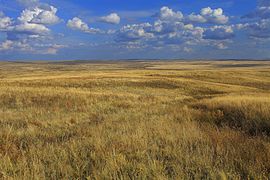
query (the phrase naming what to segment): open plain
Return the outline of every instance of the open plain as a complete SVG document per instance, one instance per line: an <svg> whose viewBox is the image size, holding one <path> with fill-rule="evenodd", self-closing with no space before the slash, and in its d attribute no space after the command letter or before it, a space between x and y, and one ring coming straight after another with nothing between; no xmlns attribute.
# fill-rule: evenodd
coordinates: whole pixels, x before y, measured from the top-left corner
<svg viewBox="0 0 270 180"><path fill-rule="evenodd" d="M265 179L270 178L270 61L142 61L70 61L48 62L0 62L0 179L154 179Z"/></svg>

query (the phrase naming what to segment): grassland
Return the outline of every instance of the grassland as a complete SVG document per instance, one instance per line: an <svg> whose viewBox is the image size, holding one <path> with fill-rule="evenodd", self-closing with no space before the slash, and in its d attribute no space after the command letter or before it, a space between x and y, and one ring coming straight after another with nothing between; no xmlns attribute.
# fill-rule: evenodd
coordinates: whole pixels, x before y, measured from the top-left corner
<svg viewBox="0 0 270 180"><path fill-rule="evenodd" d="M270 179L270 61L193 61L189 62L179 61L112 61L88 62L78 61L76 62L30 62L26 63L4 62L0 63L0 179L185 179Z"/></svg>

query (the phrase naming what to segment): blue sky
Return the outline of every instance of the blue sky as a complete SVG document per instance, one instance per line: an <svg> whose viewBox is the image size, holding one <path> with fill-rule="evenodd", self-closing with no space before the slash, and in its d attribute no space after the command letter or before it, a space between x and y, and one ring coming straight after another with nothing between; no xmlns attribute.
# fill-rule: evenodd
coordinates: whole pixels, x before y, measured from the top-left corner
<svg viewBox="0 0 270 180"><path fill-rule="evenodd" d="M194 0L147 0L124 0L94 0L88 1L80 0L0 0L0 60L62 60L115 59L225 59L233 58L246 59L270 59L270 0L206 0L202 1Z"/></svg>

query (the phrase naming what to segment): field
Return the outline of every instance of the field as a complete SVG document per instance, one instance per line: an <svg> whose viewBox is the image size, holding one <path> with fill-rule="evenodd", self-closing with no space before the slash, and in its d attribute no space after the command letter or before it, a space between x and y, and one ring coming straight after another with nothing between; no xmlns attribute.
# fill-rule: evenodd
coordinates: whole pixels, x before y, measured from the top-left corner
<svg viewBox="0 0 270 180"><path fill-rule="evenodd" d="M63 61L61 62L0 62L0 179L160 179L270 179L270 61L89 61Z"/></svg>

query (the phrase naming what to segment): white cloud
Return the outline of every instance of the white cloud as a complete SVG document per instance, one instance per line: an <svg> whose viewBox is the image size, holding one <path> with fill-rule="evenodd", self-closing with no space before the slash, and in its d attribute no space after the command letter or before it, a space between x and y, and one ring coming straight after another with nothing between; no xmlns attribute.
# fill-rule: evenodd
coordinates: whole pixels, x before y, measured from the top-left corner
<svg viewBox="0 0 270 180"><path fill-rule="evenodd" d="M56 44L50 44L44 47L46 47L46 48L39 51L38 50L38 54L43 54L52 55L56 55L60 49L64 48L68 47L67 46Z"/></svg>
<svg viewBox="0 0 270 180"><path fill-rule="evenodd" d="M201 15L205 18L206 18L207 22L211 23L224 24L228 22L229 18L223 14L223 9L220 8L216 9L212 9L209 7L205 8L204 7L201 11Z"/></svg>
<svg viewBox="0 0 270 180"><path fill-rule="evenodd" d="M257 13L259 16L260 17L264 19L270 18L270 6L262 6L264 7L259 7Z"/></svg>
<svg viewBox="0 0 270 180"><path fill-rule="evenodd" d="M204 39L219 40L224 40L233 38L235 35L234 36L234 31L232 27L233 26L216 26L209 28L205 30L203 36L204 34Z"/></svg>
<svg viewBox="0 0 270 180"><path fill-rule="evenodd" d="M152 38L154 37L153 33L150 33L149 30L151 29L152 25L148 23L145 23L141 24L136 24L123 26L117 33L117 41L123 41L121 42L130 41L136 41L142 39L146 40L147 39Z"/></svg>
<svg viewBox="0 0 270 180"><path fill-rule="evenodd" d="M5 16L4 13L0 12L0 31L6 31L9 27L10 29L10 27L12 24L12 19L8 17Z"/></svg>
<svg viewBox="0 0 270 180"><path fill-rule="evenodd" d="M188 47L184 47L183 50L183 51L187 53L191 53L193 50L193 49Z"/></svg>
<svg viewBox="0 0 270 180"><path fill-rule="evenodd" d="M160 34L166 34L170 33L175 32L178 30L182 29L184 25L182 22L172 22L157 20L156 22L155 20L153 27L153 31Z"/></svg>
<svg viewBox="0 0 270 180"><path fill-rule="evenodd" d="M270 19L263 19L257 22L251 23L247 23L243 25L242 24L242 29L243 29L247 30L249 34L251 37L260 38L270 38Z"/></svg>
<svg viewBox="0 0 270 180"><path fill-rule="evenodd" d="M249 36L254 38L263 39L269 39L270 37L270 1L268 0L258 0L258 4L256 10L242 17L245 18L253 18L254 22L250 22L242 24L239 24L237 27L242 30L246 30Z"/></svg>
<svg viewBox="0 0 270 180"><path fill-rule="evenodd" d="M202 35L204 31L203 28L199 27L195 27L192 25L185 25L181 26L183 27L177 26L181 28L177 29L175 29L175 31L170 33L159 36L160 39L166 44L173 44L178 45L185 44L188 42L191 44L196 44L202 40Z"/></svg>
<svg viewBox="0 0 270 180"><path fill-rule="evenodd" d="M22 11L20 16L17 18L18 20L15 24L10 27L9 31L15 33L20 33L29 35L38 34L48 34L51 30L46 26L55 24L59 22L61 20L56 16L57 10L58 9L52 6L45 5L42 7L34 7L28 8Z"/></svg>
<svg viewBox="0 0 270 180"><path fill-rule="evenodd" d="M160 20L158 20L154 23L152 31L156 34L155 35L169 43L181 43L185 41L186 41L198 40L202 38L202 34L204 31L204 29L199 27L195 27L191 24L185 24L181 22L164 22Z"/></svg>
<svg viewBox="0 0 270 180"><path fill-rule="evenodd" d="M32 49L30 45L24 41L15 41L8 40L4 41L4 42L0 44L0 51L8 51L12 50L23 51L31 51Z"/></svg>
<svg viewBox="0 0 270 180"><path fill-rule="evenodd" d="M229 21L229 17L223 14L223 9L219 8L215 9L212 9L209 7L201 9L201 10L200 14L196 15L197 14L193 13L187 16L187 21L194 23L204 23L221 24L225 24Z"/></svg>
<svg viewBox="0 0 270 180"><path fill-rule="evenodd" d="M31 22L34 23L41 24L45 24L49 25L58 23L60 20L58 16L56 16L57 10L58 9L52 6L51 5L49 10L44 10L37 15Z"/></svg>
<svg viewBox="0 0 270 180"><path fill-rule="evenodd" d="M120 29L117 33L117 42L127 43L128 44L131 42L140 42L141 47L149 46L153 48L162 47L166 47L168 44L168 47L174 47L175 49L179 49L175 47L185 44L189 43L189 45L195 44L203 40L203 35L204 29L200 27L195 27L191 24L185 24L179 21L182 18L172 18L172 16L162 16L152 24L148 23L139 24L127 25ZM167 14L174 14L172 13L164 13Z"/></svg>
<svg viewBox="0 0 270 180"><path fill-rule="evenodd" d="M41 34L45 34L50 32L50 30L45 26L41 24L27 23L21 23L23 24L19 24L14 27L14 31L22 33Z"/></svg>
<svg viewBox="0 0 270 180"><path fill-rule="evenodd" d="M252 12L242 17L245 18L249 18L266 19L270 19L270 0L257 0L257 8Z"/></svg>
<svg viewBox="0 0 270 180"><path fill-rule="evenodd" d="M178 11L179 12L175 12L171 9L165 6L161 8L159 14L159 19L162 21L181 21L183 20L183 16L182 12Z"/></svg>
<svg viewBox="0 0 270 180"><path fill-rule="evenodd" d="M200 15L197 15L193 13L187 16L188 21L198 23L206 23L207 21L207 19L203 17L203 16L199 14Z"/></svg>
<svg viewBox="0 0 270 180"><path fill-rule="evenodd" d="M22 15L17 19L20 21L15 24L10 17L6 17L2 14L0 17L0 31L2 31L15 34L18 33L20 33L20 35L25 34L29 35L36 34L45 34L50 32L50 31L44 24L28 23L33 19L31 18L25 14L23 13L27 11L23 11Z"/></svg>
<svg viewBox="0 0 270 180"><path fill-rule="evenodd" d="M248 14L242 17L246 18L256 18L265 19L269 19L270 17L270 5L268 6L258 6L255 11Z"/></svg>
<svg viewBox="0 0 270 180"><path fill-rule="evenodd" d="M215 45L217 46L216 47L219 49L224 50L229 48L223 43L219 43Z"/></svg>
<svg viewBox="0 0 270 180"><path fill-rule="evenodd" d="M155 16L156 20L152 23L130 24L124 26L118 30L103 30L93 28L77 16L67 21L66 26L71 29L94 34L101 33L108 34L115 38L116 42L131 49L144 47L159 48L168 48L173 47L178 50L188 53L193 51L193 47L199 45L207 45L214 46L219 49L226 49L227 47L225 43L234 37L234 25L224 25L229 21L229 17L225 16L221 8L213 9L209 7L201 9L200 13L196 14L195 13L185 16L179 11L175 11L164 5ZM37 0L17 0L26 3L32 1L39 4L36 6L28 6L15 21L10 18L0 14L0 31L7 32L7 40L0 45L0 50L19 49L31 52L46 54L56 54L63 46L59 45L47 44L40 46L37 43L46 41L46 37L51 37L51 32L49 26L57 23L61 20L57 15L57 8L45 4L41 5ZM268 21L261 21L258 23L239 25L239 29L248 29L253 36L260 34L266 36L270 29ZM116 12L100 18L102 22L114 24L119 24L121 20L120 16ZM209 23L206 25L199 25L199 23Z"/></svg>
<svg viewBox="0 0 270 180"><path fill-rule="evenodd" d="M102 17L101 16L101 21L106 23L115 24L119 24L121 20L120 16L116 13L112 13L106 16Z"/></svg>
<svg viewBox="0 0 270 180"><path fill-rule="evenodd" d="M58 46L54 46L47 43L52 40L52 35L50 30L47 26L58 23L60 20L56 14L57 12L57 8L50 6L46 4L41 4L43 5L31 6L29 4L29 7L22 11L20 15L17 20L13 20L9 17L5 17L3 13L0 13L0 31L6 32L6 40L0 44L0 51L17 51L36 54L55 54L60 47ZM37 1L28 1L24 0L19 2L24 3L29 3L33 2L40 3Z"/></svg>
<svg viewBox="0 0 270 180"><path fill-rule="evenodd" d="M65 48L68 46L56 44L49 44L31 43L29 40L25 39L24 40L20 40L16 41L8 40L5 41L0 44L0 51L12 51L28 53L37 54L42 54L53 55L57 54L58 51L63 48Z"/></svg>
<svg viewBox="0 0 270 180"><path fill-rule="evenodd" d="M93 28L89 28L89 26L79 18L77 17L72 18L74 19L68 20L67 24L67 28L68 27L74 30L78 30L88 33L101 33L102 31L98 29Z"/></svg>
<svg viewBox="0 0 270 180"><path fill-rule="evenodd" d="M42 7L36 7L28 9L26 9L22 12L20 17L17 19L23 23L32 23L39 24L50 25L58 23L60 20L58 16L56 16L57 10L58 9L52 6L47 6L47 7L40 8Z"/></svg>
<svg viewBox="0 0 270 180"><path fill-rule="evenodd" d="M89 28L87 24L80 19L76 17L75 16L72 20L68 20L67 26L72 29L81 30L83 31L87 31Z"/></svg>
<svg viewBox="0 0 270 180"><path fill-rule="evenodd" d="M6 50L8 50L12 49L12 44L13 42L9 40L5 41L0 44L0 49L1 51Z"/></svg>

